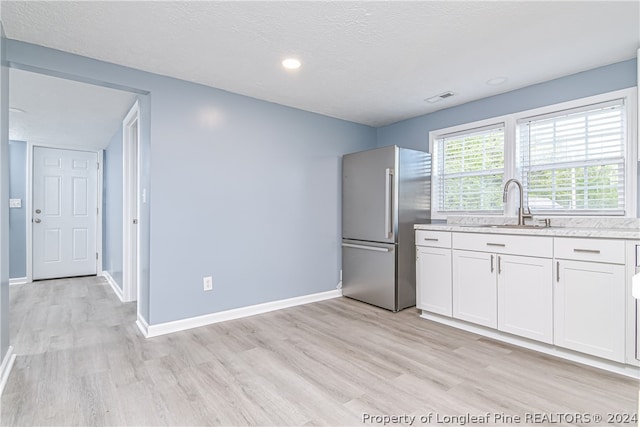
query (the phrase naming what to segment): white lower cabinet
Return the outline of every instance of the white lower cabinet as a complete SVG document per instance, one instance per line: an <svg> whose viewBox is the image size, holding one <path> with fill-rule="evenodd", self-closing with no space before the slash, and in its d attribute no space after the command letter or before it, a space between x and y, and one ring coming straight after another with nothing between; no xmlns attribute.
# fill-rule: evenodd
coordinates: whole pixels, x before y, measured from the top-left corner
<svg viewBox="0 0 640 427"><path fill-rule="evenodd" d="M451 256L452 258L451 249L417 246L416 262L417 282L417 308L450 317L452 315Z"/></svg>
<svg viewBox="0 0 640 427"><path fill-rule="evenodd" d="M497 328L497 307L496 262L496 255L488 253L462 250L453 250L453 317L459 319L493 328Z"/></svg>
<svg viewBox="0 0 640 427"><path fill-rule="evenodd" d="M533 236L454 232L446 234L422 231L417 237L418 308L540 342L617 362L638 366L636 355L636 339L640 334L640 318L635 300L631 300L631 278L640 262L636 243L615 239Z"/></svg>
<svg viewBox="0 0 640 427"><path fill-rule="evenodd" d="M640 241L626 241L626 261L625 265L626 269L626 302L627 306L626 315L626 332L625 343L626 350L625 363L640 367L640 313L638 301L633 297L632 286L632 279L635 274L640 272Z"/></svg>
<svg viewBox="0 0 640 427"><path fill-rule="evenodd" d="M552 239L546 237L487 234L453 233L453 317L513 334L549 343L553 340L552 256L553 246Z"/></svg>
<svg viewBox="0 0 640 427"><path fill-rule="evenodd" d="M625 270L623 265L610 264L570 260L556 260L556 284L554 305L555 325L555 336L554 343L558 346L625 363Z"/></svg>
<svg viewBox="0 0 640 427"><path fill-rule="evenodd" d="M460 250L453 250L453 317L520 336L548 343L553 342L553 299L551 283L552 271L552 260L548 259Z"/></svg>
<svg viewBox="0 0 640 427"><path fill-rule="evenodd" d="M553 342L553 292L551 280L552 276L552 259L507 255L498 255L498 329L502 331L550 344Z"/></svg>
<svg viewBox="0 0 640 427"><path fill-rule="evenodd" d="M422 310L450 317L452 313L452 303L451 238L451 232L425 231L418 230L416 234L416 307Z"/></svg>

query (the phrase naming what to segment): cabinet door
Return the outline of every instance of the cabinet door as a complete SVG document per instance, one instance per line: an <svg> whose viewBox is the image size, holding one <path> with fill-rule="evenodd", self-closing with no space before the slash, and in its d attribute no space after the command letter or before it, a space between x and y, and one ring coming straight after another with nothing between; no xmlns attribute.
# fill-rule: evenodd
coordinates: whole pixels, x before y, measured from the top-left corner
<svg viewBox="0 0 640 427"><path fill-rule="evenodd" d="M458 250L453 250L453 317L492 328L497 328L497 304L496 271L495 267L496 255L488 253Z"/></svg>
<svg viewBox="0 0 640 427"><path fill-rule="evenodd" d="M498 329L502 331L551 344L553 340L553 300L552 277L552 259L505 255L498 255L497 267L498 271Z"/></svg>
<svg viewBox="0 0 640 427"><path fill-rule="evenodd" d="M637 336L640 332L640 313L638 310L638 301L633 297L632 286L632 279L635 274L640 272L640 241L626 241L626 288L625 292L626 296L626 350L625 363L631 365L640 366L639 354L638 353L640 341Z"/></svg>
<svg viewBox="0 0 640 427"><path fill-rule="evenodd" d="M559 346L624 363L625 337L625 297L624 266L619 265L578 261L556 260L556 284L554 304L554 343Z"/></svg>
<svg viewBox="0 0 640 427"><path fill-rule="evenodd" d="M452 258L451 249L447 249L418 246L416 249L417 253L416 269L417 279L417 308L439 314L448 316L452 316L452 284L451 261Z"/></svg>

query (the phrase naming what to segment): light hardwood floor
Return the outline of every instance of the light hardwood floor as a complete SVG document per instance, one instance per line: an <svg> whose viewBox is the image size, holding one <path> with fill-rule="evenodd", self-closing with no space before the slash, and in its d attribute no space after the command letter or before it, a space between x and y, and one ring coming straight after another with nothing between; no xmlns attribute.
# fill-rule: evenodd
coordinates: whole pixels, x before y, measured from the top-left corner
<svg viewBox="0 0 640 427"><path fill-rule="evenodd" d="M120 304L104 280L96 277L42 282L11 287L11 337L18 356L1 401L1 423L7 425L363 425L363 415L417 415L413 425L421 425L419 416L434 413L444 416L492 412L522 416L526 413L637 413L637 381L588 367L550 357L420 319L415 308L394 314L344 297L145 340L135 326L135 303Z"/></svg>

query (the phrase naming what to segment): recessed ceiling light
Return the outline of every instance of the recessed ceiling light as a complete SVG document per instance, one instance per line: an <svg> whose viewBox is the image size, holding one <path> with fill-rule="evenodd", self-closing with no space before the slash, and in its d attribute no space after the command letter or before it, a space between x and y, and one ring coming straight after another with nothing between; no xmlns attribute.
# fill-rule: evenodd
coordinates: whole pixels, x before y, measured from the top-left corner
<svg viewBox="0 0 640 427"><path fill-rule="evenodd" d="M288 58L282 61L282 66L287 69L291 69L292 70L297 69L301 66L301 62L297 59L293 58Z"/></svg>
<svg viewBox="0 0 640 427"><path fill-rule="evenodd" d="M455 94L451 91L447 91L438 95L425 99L426 102L433 103L437 102L450 97L454 95Z"/></svg>
<svg viewBox="0 0 640 427"><path fill-rule="evenodd" d="M490 79L486 81L486 84L494 86L500 85L505 83L506 81L507 83L508 78L503 76L498 76L500 77L495 77Z"/></svg>
<svg viewBox="0 0 640 427"><path fill-rule="evenodd" d="M12 107L9 107L9 111L15 113L25 113L25 111L21 109Z"/></svg>

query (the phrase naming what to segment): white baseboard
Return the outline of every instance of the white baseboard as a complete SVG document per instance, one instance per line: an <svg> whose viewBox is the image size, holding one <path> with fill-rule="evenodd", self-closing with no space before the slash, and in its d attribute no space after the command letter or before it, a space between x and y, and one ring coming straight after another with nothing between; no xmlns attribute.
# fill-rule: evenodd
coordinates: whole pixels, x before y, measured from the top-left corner
<svg viewBox="0 0 640 427"><path fill-rule="evenodd" d="M140 313L137 314L137 319L136 324L139 329L145 338L149 338L149 326L145 319L144 319Z"/></svg>
<svg viewBox="0 0 640 427"><path fill-rule="evenodd" d="M21 277L23 278L10 278L9 281L9 285L11 286L16 285L20 285L25 284L28 282L26 277Z"/></svg>
<svg viewBox="0 0 640 427"><path fill-rule="evenodd" d="M329 291L297 297L239 308L175 321L151 325L140 325L142 319L138 318L138 326L147 338L173 333L225 321L238 319L282 309L335 298L342 296L342 291L338 289Z"/></svg>
<svg viewBox="0 0 640 427"><path fill-rule="evenodd" d="M633 366L607 360L570 350L557 347L553 345L534 341L463 321L422 311L422 318L446 325L511 344L586 365L594 367L637 379L640 375L640 368Z"/></svg>
<svg viewBox="0 0 640 427"><path fill-rule="evenodd" d="M13 367L16 356L13 352L13 347L10 345L0 367L0 397L3 392L9 377L12 367Z"/></svg>
<svg viewBox="0 0 640 427"><path fill-rule="evenodd" d="M119 298L120 302L125 302L123 296L123 292L108 271L102 271L101 275L105 278L110 285L117 297Z"/></svg>

